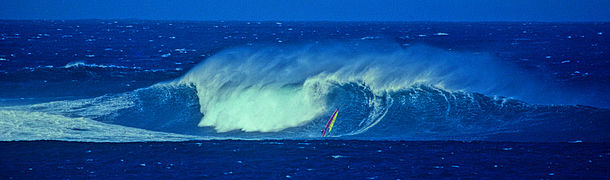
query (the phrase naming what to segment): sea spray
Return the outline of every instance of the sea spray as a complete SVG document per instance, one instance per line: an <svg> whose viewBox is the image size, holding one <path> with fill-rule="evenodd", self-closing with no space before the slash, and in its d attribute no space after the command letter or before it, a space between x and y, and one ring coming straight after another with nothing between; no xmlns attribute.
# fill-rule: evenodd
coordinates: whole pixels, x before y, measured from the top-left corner
<svg viewBox="0 0 610 180"><path fill-rule="evenodd" d="M211 126L221 133L233 130L268 132L276 132L287 128L300 126L317 118L330 109L329 104L340 106L341 102L330 102L329 93L338 86L354 83L359 84L372 91L374 95L372 99L364 99L373 110L374 116L367 116L368 121L383 116L379 98L390 93L408 89L415 85L427 85L452 91L460 90L515 97L520 97L525 92L510 87L535 87L534 81L520 75L511 67L498 62L490 56L465 53L450 52L426 46L414 46L405 50L390 43L374 43L355 46L342 43L331 43L327 44L309 44L284 47L248 47L228 49L210 57L187 73L178 83L188 84L196 86L203 117L198 126Z"/></svg>

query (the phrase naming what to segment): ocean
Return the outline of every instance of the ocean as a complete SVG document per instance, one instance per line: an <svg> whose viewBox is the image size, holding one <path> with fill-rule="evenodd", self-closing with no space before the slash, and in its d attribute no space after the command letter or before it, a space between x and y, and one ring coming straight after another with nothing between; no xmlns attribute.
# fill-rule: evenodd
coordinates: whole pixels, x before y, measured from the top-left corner
<svg viewBox="0 0 610 180"><path fill-rule="evenodd" d="M124 178L224 178L367 179L512 178L527 179L572 178L605 179L609 177L610 151L610 23L561 23L509 22L458 23L442 22L231 22L120 20L33 20L29 21L1 20L0 26L0 177L9 179ZM321 138L321 131L336 108L339 114L329 137Z"/></svg>

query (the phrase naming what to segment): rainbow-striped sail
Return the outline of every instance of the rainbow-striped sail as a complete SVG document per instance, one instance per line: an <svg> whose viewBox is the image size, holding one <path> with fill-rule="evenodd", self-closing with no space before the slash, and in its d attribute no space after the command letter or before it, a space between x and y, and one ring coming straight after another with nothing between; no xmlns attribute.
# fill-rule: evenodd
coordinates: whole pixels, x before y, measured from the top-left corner
<svg viewBox="0 0 610 180"><path fill-rule="evenodd" d="M328 121L325 127L322 132L322 137L326 137L327 134L331 131L335 121L338 114L338 109L336 109L333 114Z"/></svg>

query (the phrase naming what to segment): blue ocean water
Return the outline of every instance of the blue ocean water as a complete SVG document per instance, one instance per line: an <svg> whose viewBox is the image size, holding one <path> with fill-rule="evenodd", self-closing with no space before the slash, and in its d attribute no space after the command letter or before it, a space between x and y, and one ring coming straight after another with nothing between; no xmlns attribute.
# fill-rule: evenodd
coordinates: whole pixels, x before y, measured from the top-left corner
<svg viewBox="0 0 610 180"><path fill-rule="evenodd" d="M0 21L0 137L2 141L3 177L50 177L59 178L75 176L128 177L139 175L154 177L168 177L189 172L195 177L237 178L254 177L260 178L321 177L328 173L311 170L322 166L357 177L376 178L507 177L515 176L528 178L577 177L608 178L607 170L610 135L610 87L610 23L468 23L326 22L212 22L124 20ZM332 112L338 108L339 115L329 138L320 138L320 132ZM159 171L153 168L167 168L167 162L182 163L185 168ZM449 163L442 161L449 152L462 154ZM249 156L234 155L235 148L246 150ZM120 166L118 156L130 162ZM49 171L62 171L56 176L49 176ZM82 149L90 149L94 154L83 154ZM303 157L312 157L314 161L302 161ZM185 149L172 154L171 148ZM273 159L274 154L281 154L281 158Z"/></svg>
<svg viewBox="0 0 610 180"><path fill-rule="evenodd" d="M60 142L56 141L0 142L2 152L0 162L4 167L0 170L0 177L4 179L83 179L87 178L102 179L296 179L438 179L580 179L607 179L610 164L608 159L610 146L606 143L582 143L578 144L562 143L522 143L427 141L392 141L324 140L222 141L215 140L211 141L111 143Z"/></svg>

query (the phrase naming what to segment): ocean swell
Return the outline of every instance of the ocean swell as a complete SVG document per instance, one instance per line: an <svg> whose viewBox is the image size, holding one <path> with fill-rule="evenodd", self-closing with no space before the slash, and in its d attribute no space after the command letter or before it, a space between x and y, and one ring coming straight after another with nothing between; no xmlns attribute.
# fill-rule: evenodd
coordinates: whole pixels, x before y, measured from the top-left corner
<svg viewBox="0 0 610 180"><path fill-rule="evenodd" d="M390 43L350 44L310 44L286 46L247 47L228 49L206 59L179 79L132 91L86 99L57 101L27 105L0 107L0 113L5 116L1 123L5 140L29 140L44 139L86 141L127 141L209 139L320 139L320 131L334 110L339 108L339 116L329 138L377 140L479 140L502 141L610 141L608 119L610 110L576 105L553 105L557 103L571 103L559 93L547 93L551 86L519 69L501 62L489 55L477 53L448 51L426 46L412 46L405 49ZM28 124L25 129L13 124Z"/></svg>

